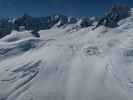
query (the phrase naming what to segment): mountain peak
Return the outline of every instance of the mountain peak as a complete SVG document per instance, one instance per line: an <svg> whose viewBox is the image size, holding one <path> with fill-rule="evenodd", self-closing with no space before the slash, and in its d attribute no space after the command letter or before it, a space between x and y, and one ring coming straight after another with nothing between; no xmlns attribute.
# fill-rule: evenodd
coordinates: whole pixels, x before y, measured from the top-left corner
<svg viewBox="0 0 133 100"><path fill-rule="evenodd" d="M118 26L118 24L117 23L121 20L130 16L130 12L129 14L130 9L127 5L120 4L114 5L105 13L105 15L103 17L102 16L98 23L96 27L100 26L101 25L102 25L113 28Z"/></svg>

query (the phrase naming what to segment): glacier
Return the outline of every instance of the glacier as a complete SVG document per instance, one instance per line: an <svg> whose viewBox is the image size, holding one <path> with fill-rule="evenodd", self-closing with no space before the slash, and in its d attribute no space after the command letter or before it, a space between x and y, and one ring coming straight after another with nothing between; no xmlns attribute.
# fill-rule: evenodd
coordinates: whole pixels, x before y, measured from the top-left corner
<svg viewBox="0 0 133 100"><path fill-rule="evenodd" d="M75 28L73 24L69 25L65 27L58 27L54 26L53 28L46 30L39 30L40 38L37 38L31 35L31 31L26 31L20 32L16 31L12 31L12 33L0 39L0 100L132 100L133 96L133 33L133 14L131 16L118 22L119 27L114 28L110 28L103 26L101 26L93 30L93 27L83 28ZM133 13L133 8L130 12Z"/></svg>

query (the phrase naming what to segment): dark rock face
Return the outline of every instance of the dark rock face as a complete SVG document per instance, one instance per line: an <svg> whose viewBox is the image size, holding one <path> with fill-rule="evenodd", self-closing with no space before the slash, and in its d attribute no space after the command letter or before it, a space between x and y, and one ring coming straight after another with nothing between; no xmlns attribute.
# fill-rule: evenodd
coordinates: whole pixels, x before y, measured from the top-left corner
<svg viewBox="0 0 133 100"><path fill-rule="evenodd" d="M68 17L68 24L73 24L78 22L78 19L74 17L70 17L69 19Z"/></svg>
<svg viewBox="0 0 133 100"><path fill-rule="evenodd" d="M37 32L40 30L34 30L30 33L34 34L32 35L39 38L40 36L41 35Z"/></svg>
<svg viewBox="0 0 133 100"><path fill-rule="evenodd" d="M97 20L95 19L96 20L92 20L89 18L83 18L81 24L80 23L81 28L85 28L93 25L93 22Z"/></svg>
<svg viewBox="0 0 133 100"><path fill-rule="evenodd" d="M58 23L60 20L60 24L56 26L60 27L66 24L68 24L68 17L63 15L59 15L61 16L58 16Z"/></svg>
<svg viewBox="0 0 133 100"><path fill-rule="evenodd" d="M13 24L7 21L9 20L6 18L2 18L4 19L0 19L0 38L1 38L11 33L11 31L13 28Z"/></svg>
<svg viewBox="0 0 133 100"><path fill-rule="evenodd" d="M118 24L117 23L121 20L130 16L129 12L130 10L130 8L128 6L124 5L116 5L112 6L112 8L108 10L108 11L98 22L97 26L96 27L100 26L101 25L102 25L113 28L118 26Z"/></svg>

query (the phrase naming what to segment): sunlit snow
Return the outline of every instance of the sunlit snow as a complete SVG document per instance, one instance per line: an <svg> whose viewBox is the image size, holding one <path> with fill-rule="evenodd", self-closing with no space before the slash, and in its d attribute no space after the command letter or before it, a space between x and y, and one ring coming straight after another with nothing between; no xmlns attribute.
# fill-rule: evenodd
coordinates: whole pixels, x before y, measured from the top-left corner
<svg viewBox="0 0 133 100"><path fill-rule="evenodd" d="M119 27L113 29L102 26L94 30L90 28L86 28L78 29L74 31L69 30L73 25L58 28L54 27L49 30L40 30L40 38L36 38L31 35L30 31L18 32L14 31L9 35L0 40L0 100L133 100L133 16L130 17L119 22Z"/></svg>

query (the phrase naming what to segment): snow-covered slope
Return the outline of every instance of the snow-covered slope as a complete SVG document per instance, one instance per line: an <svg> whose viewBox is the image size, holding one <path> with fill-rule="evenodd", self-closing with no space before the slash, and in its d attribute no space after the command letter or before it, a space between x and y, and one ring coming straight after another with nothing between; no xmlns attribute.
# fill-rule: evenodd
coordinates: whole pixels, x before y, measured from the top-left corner
<svg viewBox="0 0 133 100"><path fill-rule="evenodd" d="M23 32L18 32L16 31L0 40L0 100L132 100L133 98L133 35L133 14L132 16L122 20L119 23L120 26L116 28L109 28L102 26L99 27L94 30L90 28L82 28L75 30L75 28L70 30L71 25L63 28L61 26L60 28L54 27L48 30L40 30L40 38L36 38L31 35L29 31Z"/></svg>

